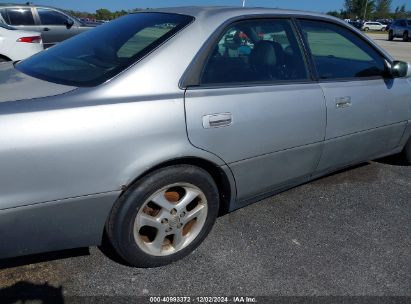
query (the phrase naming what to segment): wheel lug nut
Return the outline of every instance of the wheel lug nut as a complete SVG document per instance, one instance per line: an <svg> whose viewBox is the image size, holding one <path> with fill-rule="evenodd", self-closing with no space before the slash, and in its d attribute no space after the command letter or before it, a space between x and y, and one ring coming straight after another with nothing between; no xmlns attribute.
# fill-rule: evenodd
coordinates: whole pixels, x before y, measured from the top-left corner
<svg viewBox="0 0 411 304"><path fill-rule="evenodd" d="M175 209L173 209L170 211L171 215L176 215L177 214L177 210Z"/></svg>
<svg viewBox="0 0 411 304"><path fill-rule="evenodd" d="M162 225L163 224L167 224L168 223L168 219L165 218L161 220Z"/></svg>
<svg viewBox="0 0 411 304"><path fill-rule="evenodd" d="M172 230L172 228L170 227L166 229L166 232L171 232Z"/></svg>
<svg viewBox="0 0 411 304"><path fill-rule="evenodd" d="M183 211L180 215L181 218L185 217L186 215L185 211L184 213Z"/></svg>
<svg viewBox="0 0 411 304"><path fill-rule="evenodd" d="M183 226L180 222L177 226L177 228L181 228Z"/></svg>

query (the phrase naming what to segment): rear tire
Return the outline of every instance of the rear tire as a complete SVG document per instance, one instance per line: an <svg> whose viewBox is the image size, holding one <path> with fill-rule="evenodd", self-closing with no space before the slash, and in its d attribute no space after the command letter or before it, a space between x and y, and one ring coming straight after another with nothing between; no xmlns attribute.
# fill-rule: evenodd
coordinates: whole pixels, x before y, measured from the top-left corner
<svg viewBox="0 0 411 304"><path fill-rule="evenodd" d="M407 143L404 149L401 154L402 157L401 157L405 164L410 165L411 165L411 136Z"/></svg>
<svg viewBox="0 0 411 304"><path fill-rule="evenodd" d="M365 29L364 27L364 31L367 31L365 32L369 31L369 29L367 26Z"/></svg>
<svg viewBox="0 0 411 304"><path fill-rule="evenodd" d="M106 229L108 237L115 250L126 262L135 267L148 268L162 266L176 261L186 256L198 247L212 229L218 214L219 206L219 197L217 187L211 176L203 169L188 165L178 165L164 168L151 173L134 184L121 196L114 206L108 220Z"/></svg>
<svg viewBox="0 0 411 304"><path fill-rule="evenodd" d="M388 35L388 39L389 41L393 41L394 40L394 36L392 31L389 31Z"/></svg>
<svg viewBox="0 0 411 304"><path fill-rule="evenodd" d="M408 32L405 31L403 34L403 40L404 42L408 42L409 40L409 36Z"/></svg>

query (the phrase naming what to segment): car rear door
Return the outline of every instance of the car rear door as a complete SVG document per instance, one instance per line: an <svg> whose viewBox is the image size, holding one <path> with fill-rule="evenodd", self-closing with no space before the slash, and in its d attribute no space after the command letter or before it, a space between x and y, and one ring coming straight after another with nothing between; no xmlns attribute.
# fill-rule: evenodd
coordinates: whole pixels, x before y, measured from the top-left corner
<svg viewBox="0 0 411 304"><path fill-rule="evenodd" d="M65 40L79 33L78 27L75 21L68 16L56 10L48 8L38 7L35 9L40 26L39 30L41 31L45 48L50 47L57 43ZM68 26L68 20L71 20L73 22L73 26Z"/></svg>
<svg viewBox="0 0 411 304"><path fill-rule="evenodd" d="M305 179L313 172L319 160L325 134L326 112L324 98L320 86L311 79L299 40L296 35L291 20L285 19L258 19L237 22L225 28L218 40L209 49L208 59L195 68L201 70L198 83L188 88L186 92L185 101L188 138L194 146L212 152L221 158L229 165L236 179L238 200L245 201L263 193L267 193Z"/></svg>
<svg viewBox="0 0 411 304"><path fill-rule="evenodd" d="M346 26L319 20L301 20L300 25L307 44L311 51L317 72L319 81L325 95L327 106L327 125L324 150L319 166L318 171L327 171L337 167L345 166L372 159L388 153L398 147L409 117L411 104L409 96L410 86L406 79L396 79L386 78L386 65L384 56L372 45Z"/></svg>

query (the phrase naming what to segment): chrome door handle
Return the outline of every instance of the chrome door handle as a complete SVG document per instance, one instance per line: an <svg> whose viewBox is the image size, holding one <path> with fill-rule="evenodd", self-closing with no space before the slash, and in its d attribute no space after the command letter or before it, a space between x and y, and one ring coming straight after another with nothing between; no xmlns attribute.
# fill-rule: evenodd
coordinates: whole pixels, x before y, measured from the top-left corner
<svg viewBox="0 0 411 304"><path fill-rule="evenodd" d="M215 128L229 126L231 125L233 121L232 118L232 114L230 113L217 113L219 114L215 114L207 115L203 116L203 127L207 129L208 128Z"/></svg>
<svg viewBox="0 0 411 304"><path fill-rule="evenodd" d="M337 109L338 108L344 108L352 106L351 97L347 96L349 97L339 97L335 99Z"/></svg>

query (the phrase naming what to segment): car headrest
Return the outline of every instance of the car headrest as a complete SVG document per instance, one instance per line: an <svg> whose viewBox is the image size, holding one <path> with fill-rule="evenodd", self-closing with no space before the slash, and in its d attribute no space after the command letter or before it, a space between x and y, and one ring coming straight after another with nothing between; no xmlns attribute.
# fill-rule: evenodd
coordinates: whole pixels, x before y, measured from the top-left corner
<svg viewBox="0 0 411 304"><path fill-rule="evenodd" d="M273 43L269 41L260 41L256 43L254 48L250 55L250 64L258 66L273 66L277 65L277 57L275 49Z"/></svg>
<svg viewBox="0 0 411 304"><path fill-rule="evenodd" d="M253 65L274 66L278 66L284 64L285 58L285 53L282 47L278 42L268 41L259 41L255 46L250 56L250 63Z"/></svg>

